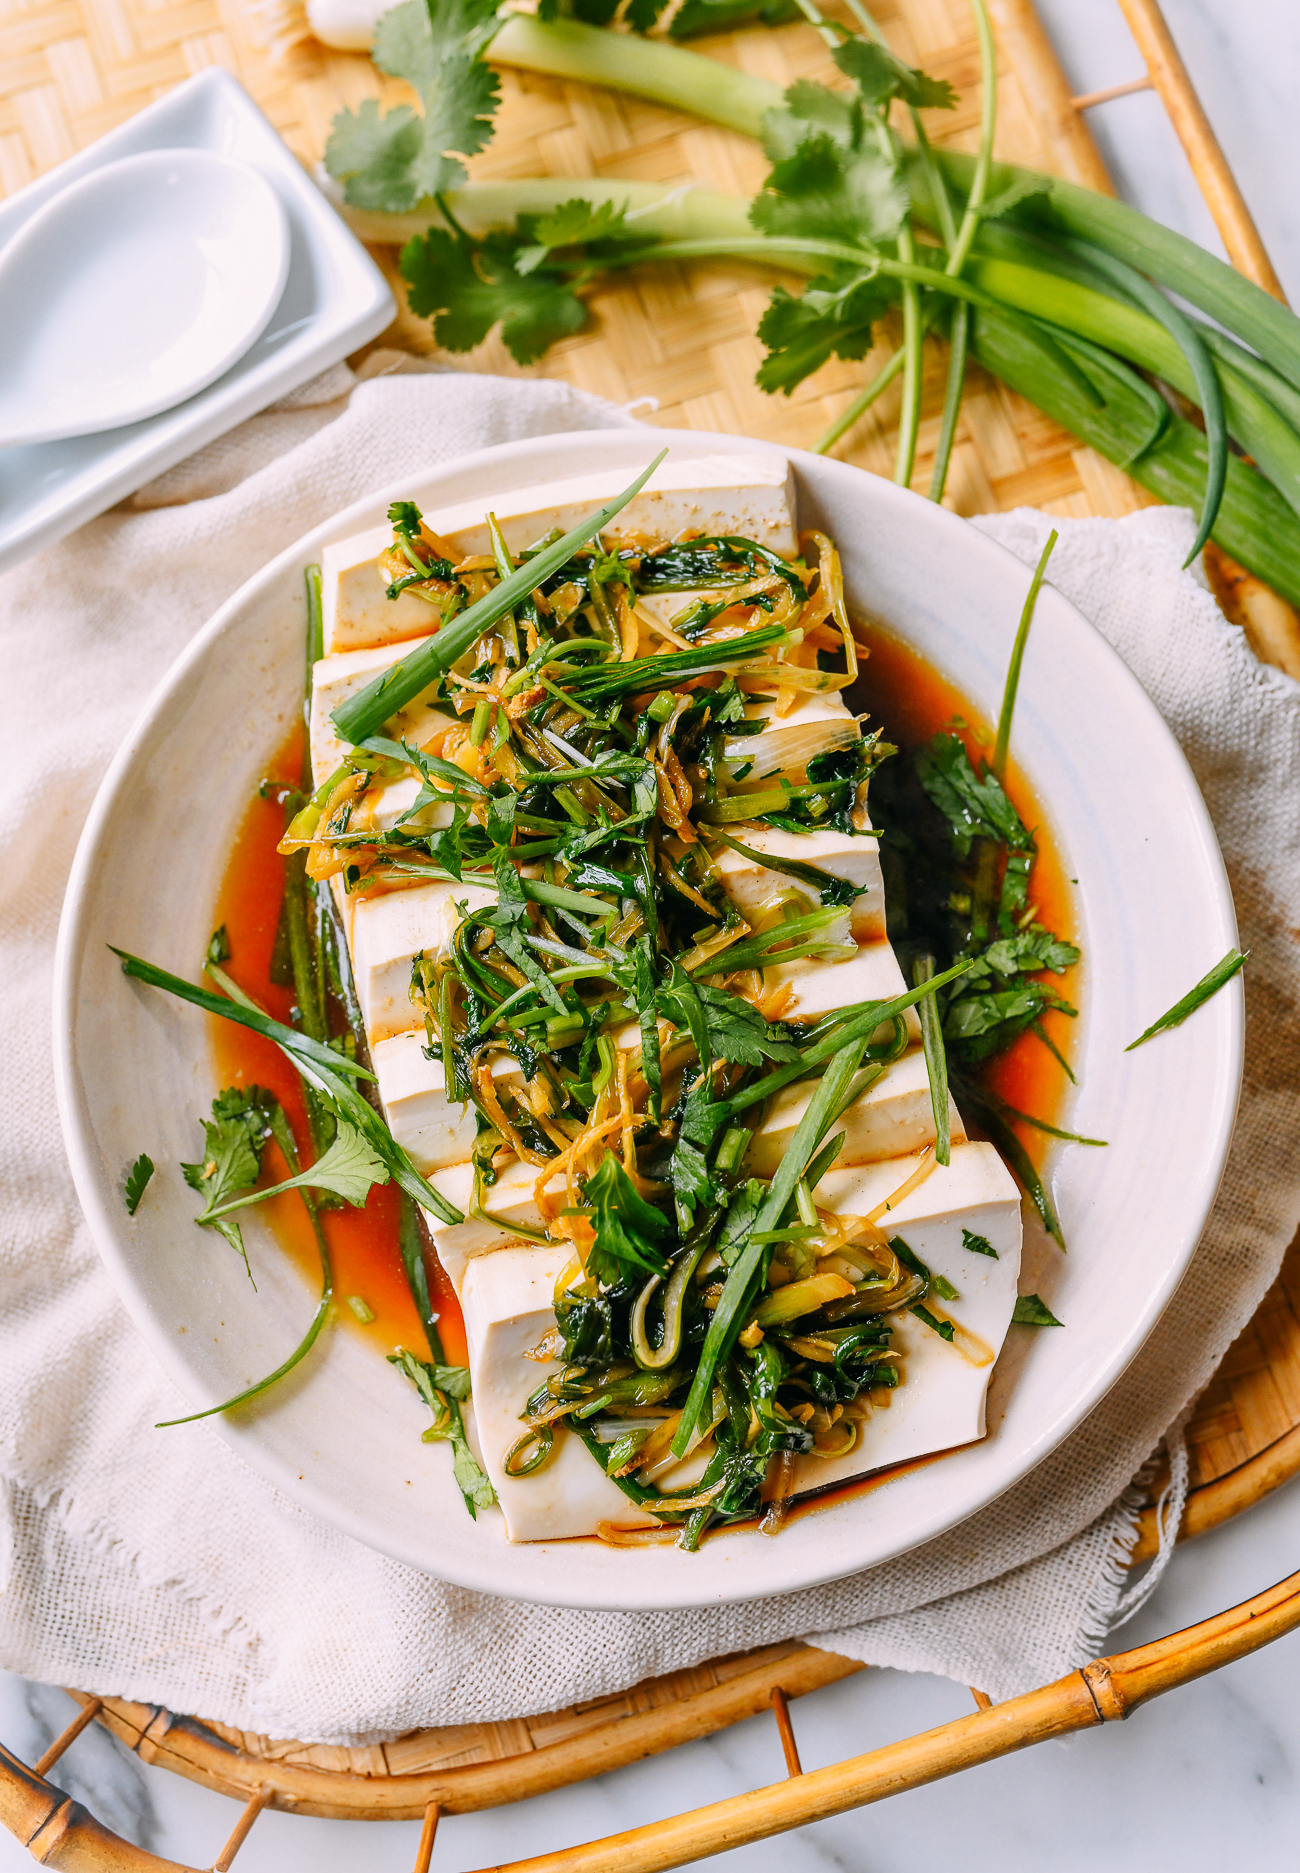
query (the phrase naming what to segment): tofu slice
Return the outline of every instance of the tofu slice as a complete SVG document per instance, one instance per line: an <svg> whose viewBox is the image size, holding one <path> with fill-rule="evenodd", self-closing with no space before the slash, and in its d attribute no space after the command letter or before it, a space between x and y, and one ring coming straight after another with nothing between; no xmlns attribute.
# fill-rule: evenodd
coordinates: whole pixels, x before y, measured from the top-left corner
<svg viewBox="0 0 1300 1873"><path fill-rule="evenodd" d="M476 1259L519 1244L520 1229L540 1232L545 1224L534 1194L539 1168L518 1161L502 1172L496 1184L484 1189L482 1206L485 1216L469 1215L474 1183L473 1165L464 1161L433 1173L429 1182L465 1216L465 1222L451 1225L425 1211L436 1253L457 1294L461 1296L468 1269ZM560 1245L567 1261L573 1251Z"/></svg>
<svg viewBox="0 0 1300 1873"><path fill-rule="evenodd" d="M925 1057L919 1050L905 1054L836 1121L833 1131L845 1130L845 1142L836 1161L841 1168L901 1157L934 1142L936 1129ZM746 1174L768 1180L776 1174L816 1088L817 1081L798 1082L778 1092L745 1154ZM950 1098L949 1123L954 1144L965 1139L964 1124Z"/></svg>
<svg viewBox="0 0 1300 1873"><path fill-rule="evenodd" d="M423 782L418 776L412 775L365 794L349 822L349 829L355 831L370 828L377 832L389 832L413 805L423 789ZM455 810L452 801L431 802L413 819L406 822L404 830L422 833L442 829L452 824Z"/></svg>
<svg viewBox="0 0 1300 1873"><path fill-rule="evenodd" d="M759 827L738 835L740 842L755 852L811 865L833 877L849 881L862 891L849 908L850 929L857 942L877 942L885 937L885 902L883 881L876 839L869 836L854 836L835 830L792 833L777 828ZM727 894L747 918L762 910L779 893L790 888L805 890L815 898L815 888L746 858L729 847L719 845L713 852Z"/></svg>
<svg viewBox="0 0 1300 1873"><path fill-rule="evenodd" d="M457 927L462 920L461 905L471 912L496 902L495 889L467 883L437 882L357 900L352 912L350 937L354 975L369 1042L373 1046L391 1036L419 1026L421 1017L409 994L413 958L420 951L439 959L449 954Z"/></svg>
<svg viewBox="0 0 1300 1873"><path fill-rule="evenodd" d="M856 956L833 962L808 957L764 969L764 985L769 990L788 983L793 995L779 1018L790 1020L810 1020L862 1001L892 999L906 992L907 986L890 944L885 940L860 945ZM920 1039L920 1024L914 1007L904 1015L911 1041Z"/></svg>
<svg viewBox="0 0 1300 1873"><path fill-rule="evenodd" d="M503 1470L504 1457L522 1433L519 1413L527 1396L560 1362L543 1364L526 1359L554 1323L554 1287L570 1256L566 1244L546 1248L514 1246L474 1256L461 1269L459 1284L470 1352L475 1424L485 1467L496 1488L512 1542L589 1536L601 1520L628 1527L650 1525L651 1520L608 1480L574 1436L563 1434L551 1463L531 1478L509 1478ZM923 1185L899 1203L889 1222L915 1253L959 1291L957 1301L943 1303L944 1311L986 1342L992 1355L1001 1348L1014 1306L1020 1262L1020 1209L1017 1189L990 1145L955 1145L951 1168L937 1167ZM863 1422L858 1447L841 1460L802 1458L796 1468L797 1491L823 1487L917 1456L974 1440L984 1434L984 1402L993 1359L978 1367L912 1315L893 1316L894 1344L903 1354L904 1384ZM915 1158L829 1174L818 1188L818 1201L842 1214L863 1213L900 1184L918 1162ZM988 1240L998 1259L971 1252L962 1245L962 1225ZM659 1484L683 1487L692 1478L685 1464Z"/></svg>
<svg viewBox="0 0 1300 1873"><path fill-rule="evenodd" d="M746 705L745 714L748 721L766 720L767 725L759 735L733 736L724 743L724 753L734 772L750 764L743 778L758 779L781 768L801 768L815 754L842 747L851 747L861 736L859 723L849 712L839 692L796 692L794 701L784 714L778 714L776 701L757 702Z"/></svg>
<svg viewBox="0 0 1300 1873"><path fill-rule="evenodd" d="M348 745L339 738L330 717L334 710L419 645L413 641L376 648L355 650L339 656L328 656L314 666L310 733L313 775L318 786L340 765ZM417 699L393 717L390 732L424 749L436 734L453 726L457 718L447 709L438 708Z"/></svg>
<svg viewBox="0 0 1300 1873"><path fill-rule="evenodd" d="M935 1301L936 1308L982 1340L991 1354L987 1364L977 1365L910 1313L890 1316L905 1382L891 1393L889 1407L873 1410L861 1426L857 1447L839 1459L800 1458L796 1466L796 1488L801 1491L828 1486L933 1451L953 1448L984 1436L987 1387L1015 1306L1021 1255L1021 1217L1019 1190L992 1146L986 1143L954 1144L950 1167L937 1166L920 1186L880 1220L880 1227L901 1237L918 1258L958 1290L955 1301ZM837 1166L822 1179L815 1194L819 1206L843 1215L864 1215L898 1188L918 1163L914 1157L852 1169ZM966 1249L962 1228L985 1239L996 1252L996 1259Z"/></svg>
<svg viewBox="0 0 1300 1873"><path fill-rule="evenodd" d="M654 1518L642 1512L602 1471L576 1436L561 1431L555 1453L545 1468L531 1477L511 1478L504 1473L503 1460L525 1429L518 1416L528 1396L563 1362L537 1363L525 1357L554 1325L554 1287L570 1256L566 1246L557 1249L506 1248L471 1262L461 1292L470 1360L474 1419L484 1466L495 1488L511 1542L559 1539L592 1534L599 1522L608 1521L624 1527L653 1526Z"/></svg>
<svg viewBox="0 0 1300 1873"><path fill-rule="evenodd" d="M383 1107L395 1140L405 1149L422 1176L464 1162L472 1152L477 1132L477 1114L471 1102L461 1105L447 1096L444 1063L426 1056L424 1029L415 1028L377 1043L371 1053ZM509 1055L495 1054L490 1060L494 1081L519 1084L522 1077L517 1063Z"/></svg>
<svg viewBox="0 0 1300 1873"><path fill-rule="evenodd" d="M792 471L785 455L757 448L744 454L668 459L605 531L607 538L671 539L683 532L739 534L791 557L797 552ZM390 602L376 560L392 543L392 529L386 523L322 550L323 644L327 655L406 640L429 631L431 606L407 592ZM627 485L628 471L609 469L469 501L425 514L426 525L464 558L491 550L484 516L490 506L512 551L518 553L555 528L567 532Z"/></svg>

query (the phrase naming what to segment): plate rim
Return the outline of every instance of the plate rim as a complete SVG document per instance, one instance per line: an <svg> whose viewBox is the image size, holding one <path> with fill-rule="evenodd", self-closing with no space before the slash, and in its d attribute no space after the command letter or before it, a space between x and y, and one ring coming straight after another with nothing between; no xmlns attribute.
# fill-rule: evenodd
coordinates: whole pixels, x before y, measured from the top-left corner
<svg viewBox="0 0 1300 1873"><path fill-rule="evenodd" d="M290 1463L257 1444L257 1421L245 1427L216 1416L207 1422L252 1469L340 1532L419 1571L463 1587L530 1603L625 1612L695 1608L727 1601L740 1603L813 1588L888 1564L947 1533L986 1509L1031 1473L1095 1410L1141 1350L1184 1277L1217 1195L1229 1152L1244 1063L1244 991L1239 975L1215 1000L1228 1034L1218 1057L1229 1069L1216 1088L1216 1137L1199 1184L1206 1197L1193 1232L1185 1228L1163 1276L1083 1395L1032 1438L1010 1475L955 1513L936 1511L897 1544L867 1559L838 1557L788 1579L779 1565L768 1567L761 1585L730 1581L692 1588L688 1576L629 1600L623 1590L586 1591L577 1599L542 1580L516 1581L531 1556L563 1554L573 1543L509 1544L502 1533L483 1567L433 1566L410 1546L359 1530L357 1520L327 1487L303 1482ZM475 450L394 478L318 523L241 584L185 646L148 697L101 782L78 843L61 914L53 983L55 1078L61 1125L78 1197L119 1296L170 1380L199 1407L216 1401L200 1393L178 1347L153 1317L116 1214L83 1133L72 1040L75 970L92 904L87 891L99 841L143 744L189 676L239 611L291 569L298 570L327 541L361 529L370 513L423 483L559 445L577 448L598 438L641 440L636 429L557 431ZM1134 673L1086 616L1053 586L1054 599L1073 613L1140 708L1173 765L1213 875L1214 910L1231 942L1236 942L1235 910L1217 835L1185 753ZM705 431L643 427L647 459L666 443L685 445L689 453L768 450L799 464L864 476L870 472L771 442ZM1027 572L1017 555L966 520L876 476L869 478L884 504L923 502L936 524L992 560Z"/></svg>

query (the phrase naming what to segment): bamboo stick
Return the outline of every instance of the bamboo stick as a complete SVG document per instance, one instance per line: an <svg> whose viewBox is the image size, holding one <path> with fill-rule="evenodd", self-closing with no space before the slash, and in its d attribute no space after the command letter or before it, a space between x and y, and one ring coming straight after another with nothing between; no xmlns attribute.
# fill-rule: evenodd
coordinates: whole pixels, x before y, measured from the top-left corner
<svg viewBox="0 0 1300 1873"><path fill-rule="evenodd" d="M1001 66L1005 65L1018 79L1024 103L1041 140L1050 169L1068 179L1112 197L1116 193L1097 147L1079 114L1052 45L1032 0L987 0L996 33Z"/></svg>
<svg viewBox="0 0 1300 1873"><path fill-rule="evenodd" d="M1149 74L1141 77L1119 83L1085 94L1074 96L1071 100L1072 108L1077 112L1092 108L1100 104L1153 89L1152 81Z"/></svg>
<svg viewBox="0 0 1300 1873"><path fill-rule="evenodd" d="M263 1786L256 1789L246 1804L244 1811L214 1864L213 1873L228 1873L254 1824L269 1801L269 1791Z"/></svg>
<svg viewBox="0 0 1300 1873"><path fill-rule="evenodd" d="M1143 1702L1248 1654L1300 1625L1300 1573L1240 1606L1153 1644L1093 1664L1052 1685L863 1756L617 1836L493 1869L491 1873L657 1873L900 1793L1055 1736L1125 1718Z"/></svg>
<svg viewBox="0 0 1300 1873"><path fill-rule="evenodd" d="M33 1766L33 1774L43 1778L94 1719L102 1707L102 1699L96 1697L91 1699L61 1734L56 1738Z"/></svg>
<svg viewBox="0 0 1300 1873"><path fill-rule="evenodd" d="M102 1721L145 1761L163 1766L227 1795L247 1796L258 1783L270 1789L270 1805L325 1818L421 1819L432 1801L446 1813L476 1812L573 1784L715 1732L771 1708L774 1688L790 1700L864 1669L857 1661L805 1647L680 1701L628 1715L580 1735L498 1759L404 1775L354 1777L305 1765L241 1755L196 1726L172 1725L162 1735L140 1740L155 1712L117 1699L106 1699Z"/></svg>
<svg viewBox="0 0 1300 1873"><path fill-rule="evenodd" d="M435 1801L429 1803L425 1811L423 1825L413 1873L430 1873L430 1869L437 1828L441 1810L439 1804Z"/></svg>
<svg viewBox="0 0 1300 1873"><path fill-rule="evenodd" d="M784 1691L778 1687L772 1691L772 1707L777 1723L789 1776L796 1777L803 1775L801 1761Z"/></svg>
<svg viewBox="0 0 1300 1873"><path fill-rule="evenodd" d="M83 1808L0 1746L0 1821L27 1850L35 1861L60 1873L198 1873L197 1869L155 1856L115 1836Z"/></svg>
<svg viewBox="0 0 1300 1873"><path fill-rule="evenodd" d="M1161 98L1230 257L1237 269L1284 304L1285 294L1243 196L1195 90L1157 0L1117 0L1147 65L1152 83Z"/></svg>

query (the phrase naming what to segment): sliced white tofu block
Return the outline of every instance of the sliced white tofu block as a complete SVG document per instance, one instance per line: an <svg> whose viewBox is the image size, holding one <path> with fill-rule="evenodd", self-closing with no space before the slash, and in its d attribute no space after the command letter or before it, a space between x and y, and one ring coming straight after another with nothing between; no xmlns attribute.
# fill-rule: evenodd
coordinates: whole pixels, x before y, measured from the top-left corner
<svg viewBox="0 0 1300 1873"><path fill-rule="evenodd" d="M746 704L745 714L748 721L766 720L761 734L731 737L724 743L724 752L734 774L745 768L749 769L739 777L755 780L780 769L802 770L814 754L852 745L862 737L858 721L849 712L839 692L795 692L784 713L778 713L781 699ZM762 694L774 695L769 688Z"/></svg>
<svg viewBox="0 0 1300 1873"><path fill-rule="evenodd" d="M754 852L807 865L859 887L860 894L849 908L850 930L858 942L878 941L885 936L885 899L877 842L871 835L856 836L835 830L792 833L778 828L758 827L737 834L738 841ZM805 885L788 874L763 866L722 844L712 852L728 895L748 919L790 888L806 891L816 903L816 887Z"/></svg>
<svg viewBox="0 0 1300 1873"><path fill-rule="evenodd" d="M779 1017L788 1020L810 1020L863 1001L892 999L906 992L907 986L890 944L884 940L859 946L856 956L836 961L803 958L790 963L775 965L764 970L765 990L788 984L793 995ZM904 1013L911 1040L920 1040L920 1026L914 1007Z"/></svg>
<svg viewBox="0 0 1300 1873"><path fill-rule="evenodd" d="M905 1054L836 1120L833 1131L845 1130L845 1142L835 1163L843 1168L893 1158L918 1151L935 1140L935 1126L927 1067L923 1053L918 1050ZM779 1091L745 1155L745 1168L748 1175L769 1179L776 1174L816 1088L817 1081L797 1082ZM949 1119L952 1139L957 1143L965 1137L963 1122L950 1098Z"/></svg>
<svg viewBox="0 0 1300 1873"><path fill-rule="evenodd" d="M317 786L332 774L342 760L348 744L340 739L330 718L333 711L407 654L419 647L414 641L327 657L314 666L311 718L311 752L313 773ZM416 699L393 717L388 731L396 739L406 739L423 750L435 734L453 726L457 717L450 711Z"/></svg>
<svg viewBox="0 0 1300 1873"><path fill-rule="evenodd" d="M535 1166L518 1161L502 1171L495 1185L484 1187L481 1207L486 1216L471 1216L469 1212L473 1197L474 1173L471 1163L460 1163L433 1173L429 1182L466 1217L463 1223L449 1224L425 1212L438 1258L459 1295L469 1265L477 1258L519 1243L520 1230L542 1231L545 1223L534 1194L541 1171ZM566 1260L573 1252L566 1247Z"/></svg>
<svg viewBox="0 0 1300 1873"><path fill-rule="evenodd" d="M604 536L667 541L686 531L702 534L736 533L791 557L796 553L792 470L785 455L757 448L743 454L665 460L644 489L611 522ZM327 654L411 638L429 630L431 606L407 592L390 602L376 560L392 543L392 529L386 523L322 550L324 648ZM611 469L468 501L425 513L426 526L462 558L491 551L485 516L492 509L513 552L533 545L555 527L566 533L628 485L629 471Z"/></svg>
<svg viewBox="0 0 1300 1873"><path fill-rule="evenodd" d="M371 1053L383 1107L393 1135L423 1175L469 1159L477 1133L477 1117L473 1103L460 1104L448 1097L443 1063L426 1055L424 1028L416 1028L376 1043ZM515 1060L506 1054L494 1054L490 1062L494 1080L504 1084L520 1083L522 1076Z"/></svg>
<svg viewBox="0 0 1300 1873"><path fill-rule="evenodd" d="M439 608L409 589L388 600L386 578L377 561L394 543L393 528L386 522L346 541L324 547L321 556L322 594L322 643L326 656L380 644L390 644L425 636L440 623Z"/></svg>
<svg viewBox="0 0 1300 1873"><path fill-rule="evenodd" d="M438 882L358 900L353 911L350 935L354 977L370 1044L419 1025L421 1017L409 994L413 959L419 951L436 960L448 956L463 910L474 911L496 902L496 890L466 883Z"/></svg>
<svg viewBox="0 0 1300 1873"><path fill-rule="evenodd" d="M899 1236L932 1273L944 1276L956 1291L955 1300L931 1298L933 1309L982 1342L987 1358L980 1364L910 1313L890 1316L894 1347L902 1353L903 1383L890 1394L889 1407L874 1409L861 1425L857 1447L839 1459L802 1458L795 1467L798 1490L819 1488L930 1452L952 1448L984 1436L987 1386L1015 1307L1021 1252L1021 1215L1018 1189L992 1146L984 1142L954 1145L950 1167L937 1166L923 1183L878 1221L882 1230ZM900 1186L919 1161L911 1158L853 1169L835 1168L820 1181L816 1194L819 1206L843 1215L865 1215ZM990 1257L965 1246L963 1229L984 1240L996 1253Z"/></svg>
<svg viewBox="0 0 1300 1873"><path fill-rule="evenodd" d="M624 1527L653 1526L654 1518L645 1514L606 1476L576 1435L559 1432L556 1451L545 1468L530 1477L511 1478L503 1469L504 1458L525 1431L519 1415L527 1398L562 1362L539 1363L526 1358L554 1324L554 1285L570 1257L566 1244L553 1248L507 1248L475 1260L465 1274L462 1299L469 1352L475 1425L485 1468L496 1490L510 1541L532 1541L590 1535L603 1520Z"/></svg>
<svg viewBox="0 0 1300 1873"><path fill-rule="evenodd" d="M377 832L390 832L415 803L423 790L423 781L413 774L381 788L371 788L353 811L349 824L349 831L372 829ZM404 821L403 831L423 834L452 825L455 810L451 800L431 802L412 818Z"/></svg>

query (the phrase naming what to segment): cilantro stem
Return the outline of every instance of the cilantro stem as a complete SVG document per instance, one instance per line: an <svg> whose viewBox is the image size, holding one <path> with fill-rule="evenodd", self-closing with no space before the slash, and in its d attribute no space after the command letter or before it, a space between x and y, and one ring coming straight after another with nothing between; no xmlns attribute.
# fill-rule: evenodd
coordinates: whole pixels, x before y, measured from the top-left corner
<svg viewBox="0 0 1300 1873"><path fill-rule="evenodd" d="M1059 537L1054 527L1049 534L1036 566L1024 604L1012 650L999 717L991 770L1000 786L1004 779L1013 715L1026 643L1047 564Z"/></svg>
<svg viewBox="0 0 1300 1873"><path fill-rule="evenodd" d="M918 287L913 280L904 279L902 292L904 373L894 479L897 486L910 487L915 460L920 418L923 357L923 335ZM898 238L898 249L901 261L910 262L915 254L910 230L905 226Z"/></svg>
<svg viewBox="0 0 1300 1873"><path fill-rule="evenodd" d="M306 1333L285 1361L271 1373L253 1385L220 1404L174 1420L161 1421L153 1428L169 1428L194 1422L229 1411L250 1401L265 1392L296 1367L313 1347L328 1316L333 1298L333 1276L327 1254L322 1245L325 1274L321 1296Z"/></svg>
<svg viewBox="0 0 1300 1873"><path fill-rule="evenodd" d="M265 1392L301 1362L314 1345L329 1314L333 1298L334 1277L327 1239L312 1191L298 1183L299 1193L309 1216L321 1263L321 1294L306 1333L285 1361L266 1377L221 1404L178 1419L156 1423L154 1428L171 1428L225 1412L249 1401ZM273 1135L295 1179L300 1174L300 1163L286 1118L278 1106L272 1124ZM250 1201L260 1201L274 1191L258 1192Z"/></svg>
<svg viewBox="0 0 1300 1873"><path fill-rule="evenodd" d="M960 301L954 306L949 338L949 360L945 386L945 395L928 498L937 503L941 502L944 494L964 389L970 310L968 305Z"/></svg>
<svg viewBox="0 0 1300 1873"><path fill-rule="evenodd" d="M985 0L970 0L979 42L982 90L980 141L969 184L965 209L945 270L954 277L961 272L979 227L991 169L996 128L997 84L996 48Z"/></svg>
<svg viewBox="0 0 1300 1873"><path fill-rule="evenodd" d="M906 351L900 347L885 365L812 446L813 453L824 454L850 429L895 379L906 363Z"/></svg>

